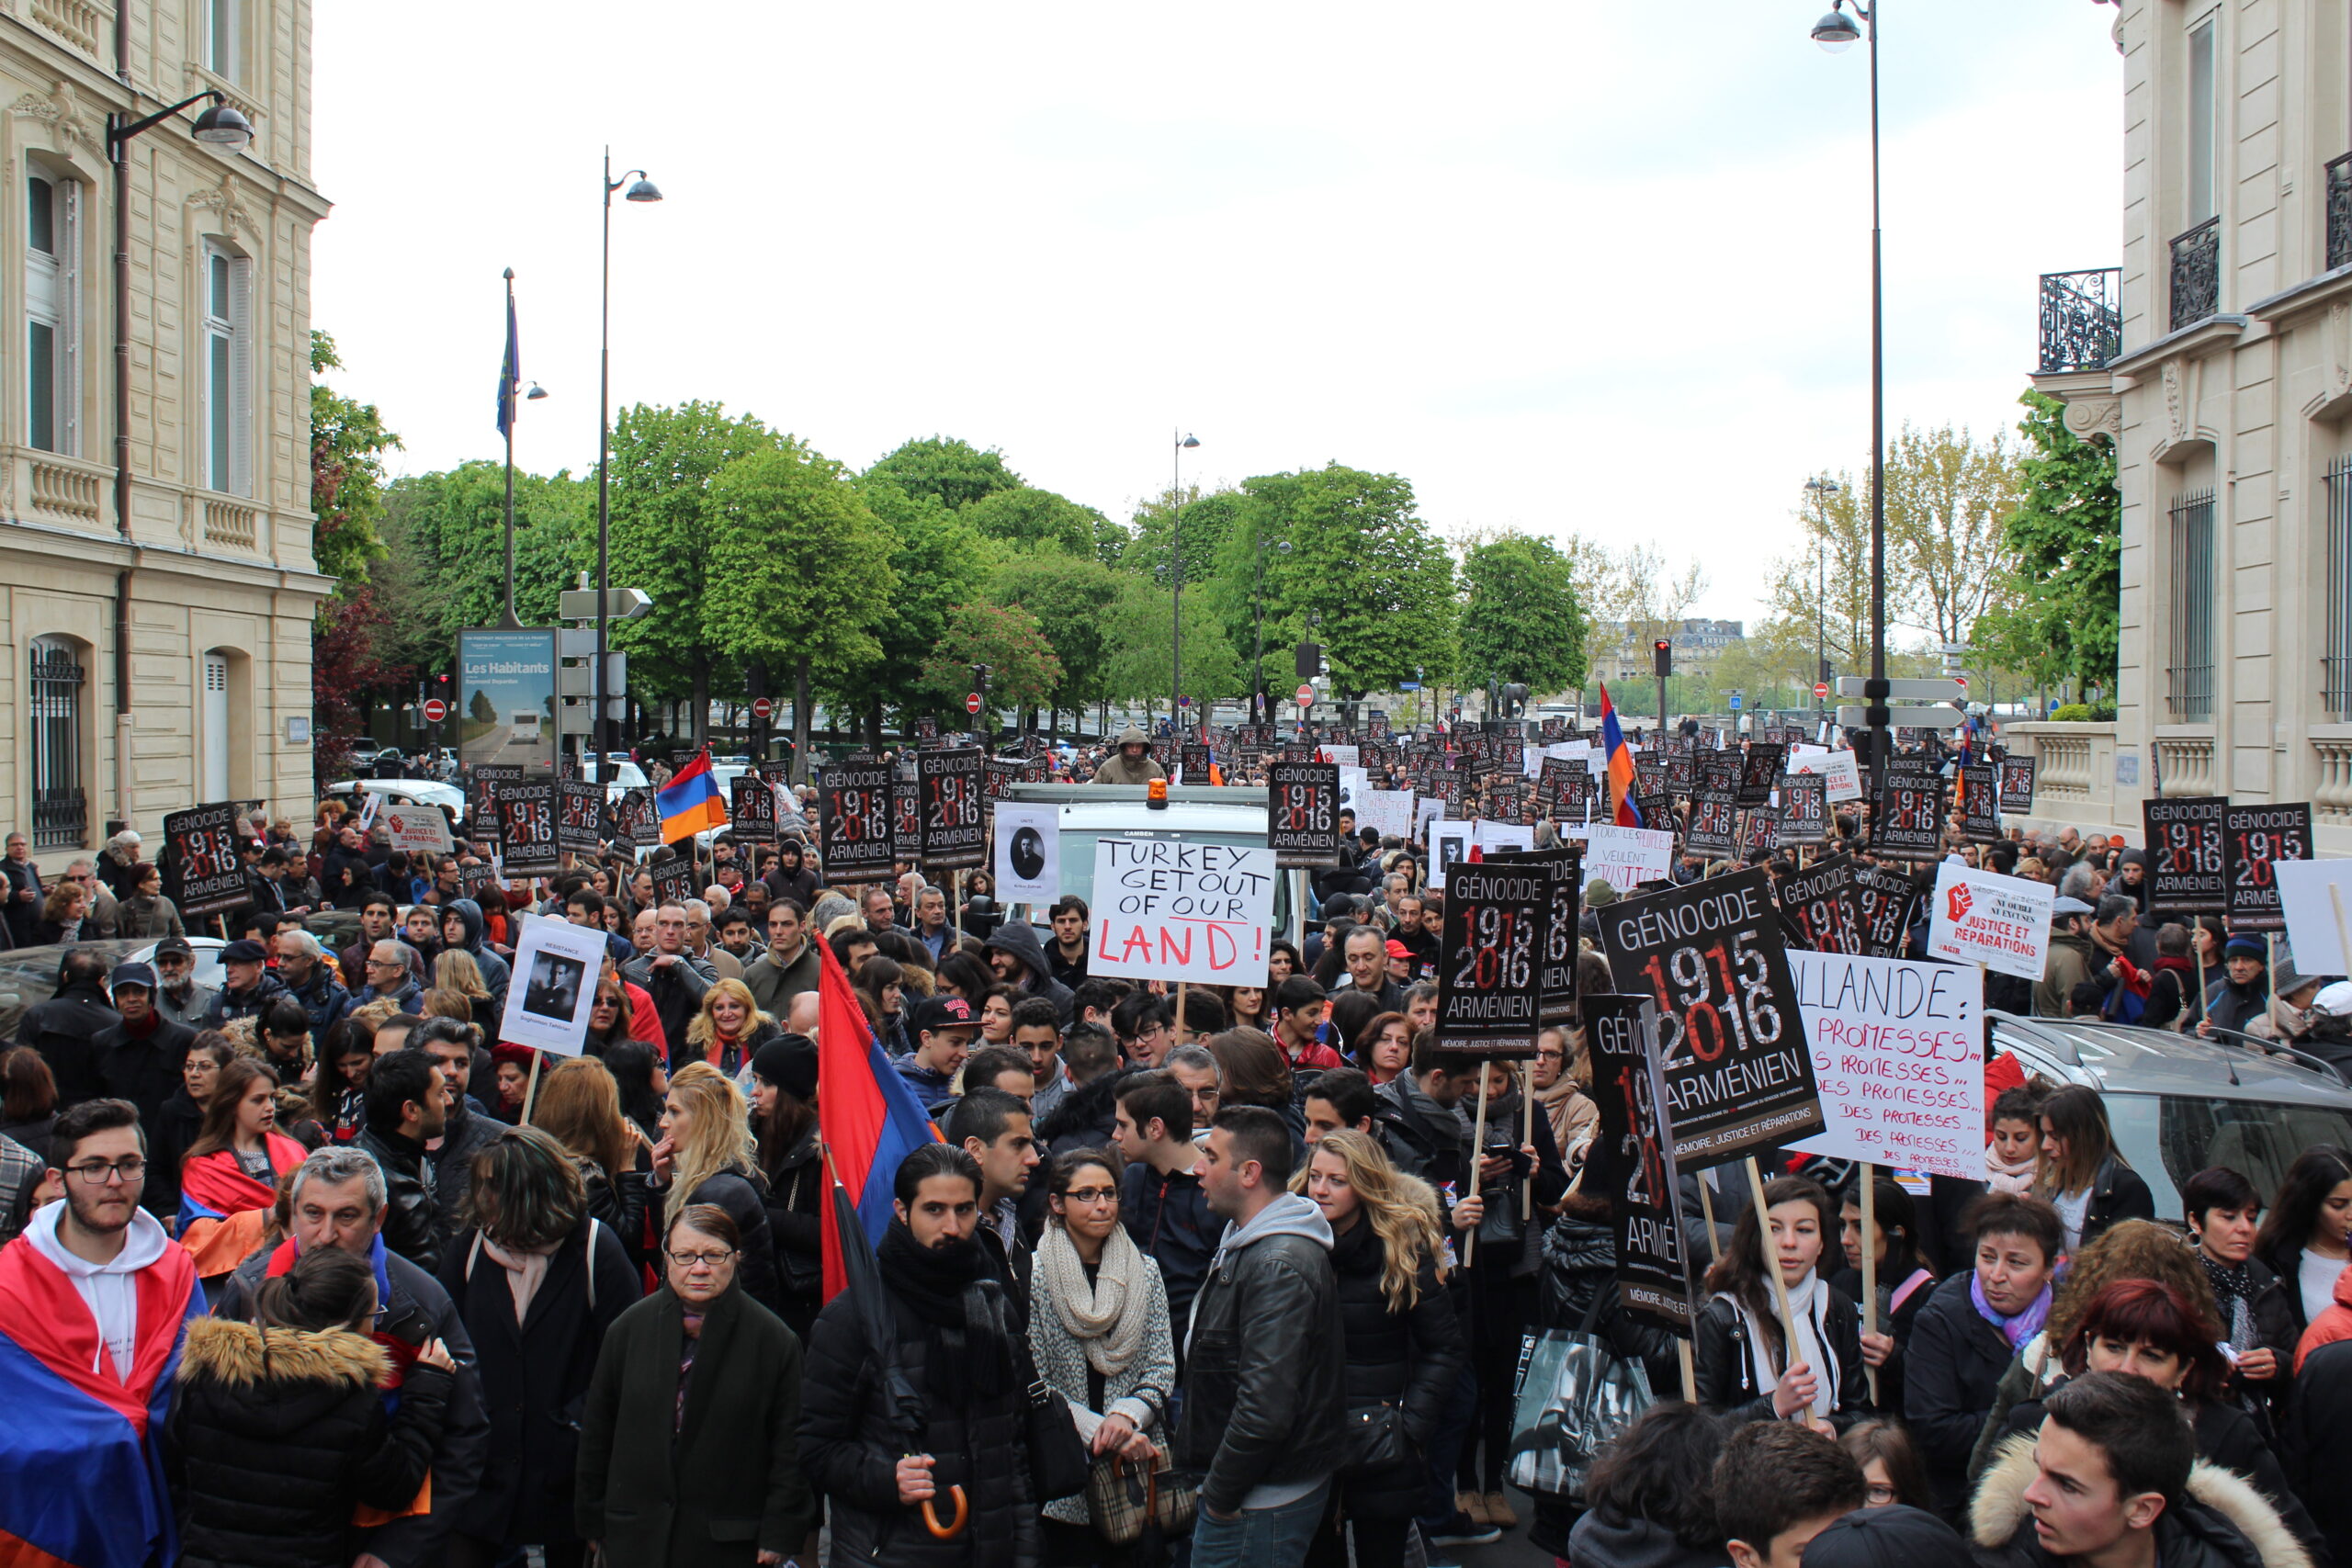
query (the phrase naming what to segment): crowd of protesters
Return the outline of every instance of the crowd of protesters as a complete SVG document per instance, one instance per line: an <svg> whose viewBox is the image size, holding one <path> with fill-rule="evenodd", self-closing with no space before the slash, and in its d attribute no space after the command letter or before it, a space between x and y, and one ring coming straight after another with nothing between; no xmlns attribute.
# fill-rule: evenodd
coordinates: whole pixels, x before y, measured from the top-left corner
<svg viewBox="0 0 2352 1568"><path fill-rule="evenodd" d="M1852 1168L1788 1156L1752 1205L1741 1181L1690 1188L1684 1233L1705 1242L1687 1381L1674 1337L1620 1301L1611 1207L1582 1181L1598 1120L1580 1027L1544 1031L1528 1071L1448 1055L1434 1036L1442 899L1418 845L1348 830L1355 852L1314 878L1306 940L1274 941L1263 986L1174 989L1089 975L1091 910L1077 896L1007 921L983 875L831 886L797 817L775 846L712 842L693 898L660 898L650 862L619 848L548 877L484 880L488 844L414 863L328 801L307 844L273 822L248 847L250 906L226 918L220 987L196 985L194 951L132 833L48 885L15 837L3 862L11 942L59 945L57 985L0 1055L0 1312L79 1297L51 1348L158 1418L100 1464L87 1423L21 1421L6 1451L62 1543L123 1561L340 1567L785 1562L1014 1565L1432 1564L1517 1529L1576 1568L1891 1568L1896 1559L2016 1568L2308 1568L2352 1549L2352 1503L2333 1482L2352 1455L2352 1154L2312 1146L2279 1173L2214 1166L2182 1184L2186 1226L2162 1225L2096 1094L1991 1066L1983 1183L1875 1181L1867 1238ZM2220 931L2147 926L2138 852L2069 832L1954 850L2058 886L2058 981L1993 1005L2317 1047L2346 1033L2331 987ZM831 1179L818 1130L820 943L940 1140L885 1173L893 1214L865 1292L828 1286ZM1513 1483L1521 1356L1531 1333L1587 1334L1656 1396L1556 1492ZM541 1058L498 1037L521 921L544 916L604 931L606 952L582 1055ZM1056 771L1131 784L1162 773L1139 731ZM147 959L111 964L99 937L153 938ZM1589 929L1580 983L1610 988ZM1686 857L1677 882L1728 869Z"/></svg>

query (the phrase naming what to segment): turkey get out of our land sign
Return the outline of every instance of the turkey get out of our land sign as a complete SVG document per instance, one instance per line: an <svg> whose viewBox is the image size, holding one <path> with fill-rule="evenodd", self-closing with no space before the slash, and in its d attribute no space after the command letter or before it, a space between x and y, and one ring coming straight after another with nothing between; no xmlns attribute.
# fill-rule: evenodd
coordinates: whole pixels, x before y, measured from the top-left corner
<svg viewBox="0 0 2352 1568"><path fill-rule="evenodd" d="M1174 834L1105 834L1096 843L1092 893L1091 974L1144 979L1263 987L1277 869L1272 848L1190 840Z"/></svg>

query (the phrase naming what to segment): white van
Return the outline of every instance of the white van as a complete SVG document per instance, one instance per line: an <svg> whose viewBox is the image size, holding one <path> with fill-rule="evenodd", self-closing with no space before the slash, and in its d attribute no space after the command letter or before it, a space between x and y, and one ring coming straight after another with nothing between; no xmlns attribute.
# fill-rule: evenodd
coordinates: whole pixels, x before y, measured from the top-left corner
<svg viewBox="0 0 2352 1568"><path fill-rule="evenodd" d="M513 739L536 743L540 739L543 716L539 712L531 710L517 710L511 716L510 733Z"/></svg>
<svg viewBox="0 0 2352 1568"><path fill-rule="evenodd" d="M1262 849L1268 840L1268 792L1264 787L1170 785L1167 809L1154 809L1146 805L1146 785L1014 784L1008 797L1023 803L1052 804L1059 807L1059 878L1061 890L1093 904L1092 880L1096 845L1104 835L1181 833L1212 842ZM1277 879L1273 908L1273 930L1296 943L1302 934L1296 927L1301 903L1293 897L1299 874L1285 874ZM1047 909L1018 903L1006 910L1007 918L1024 919L1040 930L1041 940L1051 940Z"/></svg>

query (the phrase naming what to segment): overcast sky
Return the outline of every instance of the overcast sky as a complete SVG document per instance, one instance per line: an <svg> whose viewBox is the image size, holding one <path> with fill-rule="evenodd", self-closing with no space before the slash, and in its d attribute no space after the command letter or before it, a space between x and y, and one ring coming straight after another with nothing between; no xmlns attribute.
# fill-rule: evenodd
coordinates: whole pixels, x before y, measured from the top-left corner
<svg viewBox="0 0 2352 1568"><path fill-rule="evenodd" d="M1700 612L1754 621L1765 566L1797 545L1792 510L1806 475L1868 462L1868 61L1862 46L1833 58L1806 37L1823 0L1565 1L1453 7L1269 4L945 6L410 0L399 8L317 7L315 180L336 209L315 233L313 321L339 341L344 390L378 403L404 440L403 472L493 457L503 267L516 270L525 373L550 391L520 423L518 463L592 474L596 444L599 157L649 169L668 199L613 210L614 404L708 399L754 412L857 468L911 436L945 434L1000 449L1026 479L1122 516L1169 482L1173 430L1198 434L1184 477L1211 484L1332 460L1408 477L1431 524L1656 542L1711 576ZM2073 0L1897 0L1883 42L1889 423L2010 424L2034 354L2036 275L2119 260L2122 109L2110 8Z"/></svg>

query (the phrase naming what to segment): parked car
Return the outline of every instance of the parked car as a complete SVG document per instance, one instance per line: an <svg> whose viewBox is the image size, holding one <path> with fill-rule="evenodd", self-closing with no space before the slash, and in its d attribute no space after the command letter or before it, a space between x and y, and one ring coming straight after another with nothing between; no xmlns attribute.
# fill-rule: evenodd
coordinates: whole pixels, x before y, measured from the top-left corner
<svg viewBox="0 0 2352 1568"><path fill-rule="evenodd" d="M2149 1184L2159 1217L2181 1219L2180 1185L2197 1170L2224 1164L2246 1175L2259 1192L2274 1192L2299 1153L2318 1143L2352 1147L2352 1090L2324 1062L2288 1055L2263 1055L2170 1032L2080 1020L2025 1019L1993 1012L1995 1050L2013 1052L2027 1072L2063 1085L2083 1084L2101 1093L2121 1155Z"/></svg>
<svg viewBox="0 0 2352 1568"><path fill-rule="evenodd" d="M394 804L443 806L453 811L458 824L465 822L467 804L465 792L458 786L431 780L410 778L361 778L333 784L326 793L332 796L346 796L360 791L379 795Z"/></svg>

